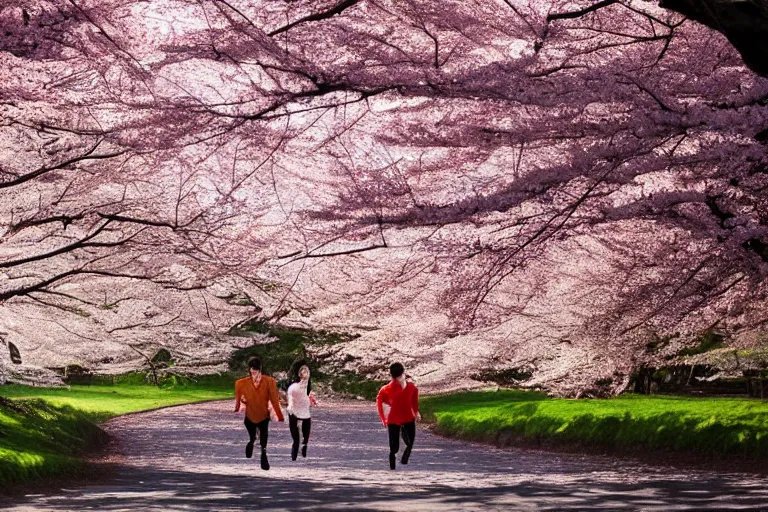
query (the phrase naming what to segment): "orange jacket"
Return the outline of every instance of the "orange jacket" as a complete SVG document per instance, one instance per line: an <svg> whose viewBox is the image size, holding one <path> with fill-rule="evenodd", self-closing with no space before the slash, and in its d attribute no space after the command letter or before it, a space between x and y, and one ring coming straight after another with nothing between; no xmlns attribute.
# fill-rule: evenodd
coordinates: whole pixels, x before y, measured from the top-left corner
<svg viewBox="0 0 768 512"><path fill-rule="evenodd" d="M271 402L279 421L285 421L280 407L276 381L271 377L262 375L261 380L258 386L254 385L250 376L237 380L235 384L235 390L236 400L235 413L240 410L241 402L241 398L245 397L246 401L245 408L247 418L254 423L259 423L269 417L268 403Z"/></svg>

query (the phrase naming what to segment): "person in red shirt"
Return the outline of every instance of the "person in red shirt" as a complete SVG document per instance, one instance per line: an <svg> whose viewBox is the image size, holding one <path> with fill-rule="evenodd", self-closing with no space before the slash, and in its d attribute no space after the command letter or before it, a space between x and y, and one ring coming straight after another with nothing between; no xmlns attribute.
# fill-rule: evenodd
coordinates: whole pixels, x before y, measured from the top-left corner
<svg viewBox="0 0 768 512"><path fill-rule="evenodd" d="M245 449L246 457L251 458L257 431L259 436L261 448L261 468L268 471L270 467L266 452L268 437L268 426L270 419L269 404L270 402L279 421L285 421L280 407L276 381L271 377L262 374L262 360L257 357L252 357L248 360L249 376L236 381L235 386L236 403L235 408L235 414L241 410L241 404L245 404L245 416L244 423L251 439Z"/></svg>
<svg viewBox="0 0 768 512"><path fill-rule="evenodd" d="M377 396L377 409L382 422L388 431L390 451L389 458L390 467L393 471L396 467L396 456L399 450L399 439L401 434L406 446L401 459L401 464L407 464L413 447L416 429L415 424L416 420L422 421L418 406L418 388L411 382L407 382L403 365L399 363L395 363L390 366L391 382L381 388ZM386 404L390 410L387 415L384 409Z"/></svg>

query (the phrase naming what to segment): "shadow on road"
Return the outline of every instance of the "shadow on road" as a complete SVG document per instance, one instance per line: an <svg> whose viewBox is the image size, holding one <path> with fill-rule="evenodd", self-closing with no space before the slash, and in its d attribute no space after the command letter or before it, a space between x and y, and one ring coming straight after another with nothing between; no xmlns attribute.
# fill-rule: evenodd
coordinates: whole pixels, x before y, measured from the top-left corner
<svg viewBox="0 0 768 512"><path fill-rule="evenodd" d="M678 510L731 509L768 510L768 497L764 487L756 485L746 489L742 481L724 479L707 489L701 482L683 482L663 479L634 483L604 483L592 487L588 474L569 483L541 483L526 481L517 484L472 488L458 488L447 485L417 485L420 471L401 471L401 484L375 484L350 477L345 481L330 483L289 478L277 478L254 472L256 476L241 476L206 474L192 471L162 470L148 474L139 468L127 468L107 486L90 487L87 492L62 490L47 496L43 494L33 496L38 506L54 511L89 510L117 511L122 510L207 510L310 510L347 509L362 510L504 510L523 509L550 510L579 509Z"/></svg>

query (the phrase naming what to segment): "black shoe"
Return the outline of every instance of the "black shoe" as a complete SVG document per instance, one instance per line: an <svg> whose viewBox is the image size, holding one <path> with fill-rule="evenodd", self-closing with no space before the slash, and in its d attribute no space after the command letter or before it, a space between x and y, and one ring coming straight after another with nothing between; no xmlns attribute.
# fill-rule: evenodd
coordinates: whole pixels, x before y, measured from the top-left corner
<svg viewBox="0 0 768 512"><path fill-rule="evenodd" d="M303 444L301 448L301 453L302 457L306 458L307 454L307 444Z"/></svg>
<svg viewBox="0 0 768 512"><path fill-rule="evenodd" d="M261 454L261 469L265 470L269 470L270 466L267 457L266 451L262 451Z"/></svg>
<svg viewBox="0 0 768 512"><path fill-rule="evenodd" d="M253 453L254 444L253 442L249 442L246 446L245 451L245 455L247 458L251 458Z"/></svg>
<svg viewBox="0 0 768 512"><path fill-rule="evenodd" d="M296 444L292 446L291 455L292 460L294 461L297 459L299 447L298 444Z"/></svg>
<svg viewBox="0 0 768 512"><path fill-rule="evenodd" d="M396 456L395 454L390 454L389 457L390 470L391 469L393 470L396 469Z"/></svg>
<svg viewBox="0 0 768 512"><path fill-rule="evenodd" d="M409 446L404 452L401 461L402 464L408 464L408 461L411 453L411 449Z"/></svg>

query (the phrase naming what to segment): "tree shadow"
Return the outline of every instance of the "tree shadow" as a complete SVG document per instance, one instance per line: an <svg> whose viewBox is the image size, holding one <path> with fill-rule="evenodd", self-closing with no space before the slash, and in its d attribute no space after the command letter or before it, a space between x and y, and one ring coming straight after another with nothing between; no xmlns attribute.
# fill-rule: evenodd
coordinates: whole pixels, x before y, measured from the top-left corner
<svg viewBox="0 0 768 512"><path fill-rule="evenodd" d="M520 484L458 489L447 485L408 486L418 476L411 472L402 474L402 484L393 486L356 482L328 482L269 477L262 473L257 476L237 476L170 470L146 472L139 468L127 468L108 486L99 486L77 491L63 490L59 493L34 496L36 510L98 510L105 511L130 510L183 510L187 511L234 510L321 510L353 509L362 511L373 510L509 510L518 507L542 510L640 509L647 510L721 510L725 508L746 508L759 511L768 501L768 492L759 485L745 486L737 480L725 478L709 486L698 482L661 479L648 483L602 483L592 488L589 484L589 474L574 482L546 482L527 481ZM14 503L3 504L2 509L14 508Z"/></svg>

